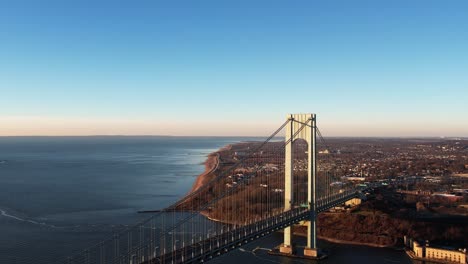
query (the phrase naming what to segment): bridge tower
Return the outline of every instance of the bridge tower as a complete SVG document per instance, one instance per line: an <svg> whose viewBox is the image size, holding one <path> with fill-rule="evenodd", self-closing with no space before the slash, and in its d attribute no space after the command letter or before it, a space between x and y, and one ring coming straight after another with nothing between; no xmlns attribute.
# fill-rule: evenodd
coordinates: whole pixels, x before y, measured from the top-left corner
<svg viewBox="0 0 468 264"><path fill-rule="evenodd" d="M286 142L290 141L285 147L285 198L284 211L290 210L294 204L293 197L294 197L293 190L294 159L293 154L294 141L298 139L302 139L306 141L308 145L308 193L307 200L309 209L311 213L307 226L308 230L307 235L307 246L304 250L304 256L317 257L316 230L316 172L317 168L316 157L317 153L316 146L316 114L291 114L287 116L289 122L286 127ZM280 247L280 253L293 254L292 237L292 227L288 227L284 229L284 242Z"/></svg>

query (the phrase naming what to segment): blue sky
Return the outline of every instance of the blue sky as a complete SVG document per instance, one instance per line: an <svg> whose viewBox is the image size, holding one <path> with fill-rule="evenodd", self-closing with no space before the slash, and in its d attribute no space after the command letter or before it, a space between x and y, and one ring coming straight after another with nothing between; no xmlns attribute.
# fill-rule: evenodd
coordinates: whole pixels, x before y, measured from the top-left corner
<svg viewBox="0 0 468 264"><path fill-rule="evenodd" d="M281 124L287 113L316 112L324 134L336 136L468 136L468 1L172 1L17 1L0 1L0 135L143 134L204 135L264 135Z"/></svg>

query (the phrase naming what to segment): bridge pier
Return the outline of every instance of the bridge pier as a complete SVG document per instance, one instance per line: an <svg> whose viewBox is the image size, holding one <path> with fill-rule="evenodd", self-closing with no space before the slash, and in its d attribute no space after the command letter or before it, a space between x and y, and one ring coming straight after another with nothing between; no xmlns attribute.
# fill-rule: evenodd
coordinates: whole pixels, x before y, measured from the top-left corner
<svg viewBox="0 0 468 264"><path fill-rule="evenodd" d="M318 250L316 242L316 215L312 212L311 220L307 222L307 245L304 249L304 256L306 256L316 258L318 257Z"/></svg>
<svg viewBox="0 0 468 264"><path fill-rule="evenodd" d="M319 257L318 253L318 249L316 248L310 248L306 247L304 250L304 256L308 257L317 258Z"/></svg>
<svg viewBox="0 0 468 264"><path fill-rule="evenodd" d="M292 255L293 253L293 249L292 245L284 244L284 243L280 245L279 249L280 253L285 254Z"/></svg>

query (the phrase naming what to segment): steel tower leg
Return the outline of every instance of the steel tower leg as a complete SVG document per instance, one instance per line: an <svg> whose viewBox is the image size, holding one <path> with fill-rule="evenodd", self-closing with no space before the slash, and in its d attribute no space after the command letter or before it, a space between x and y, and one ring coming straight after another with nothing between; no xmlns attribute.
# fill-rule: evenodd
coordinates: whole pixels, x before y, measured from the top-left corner
<svg viewBox="0 0 468 264"><path fill-rule="evenodd" d="M286 141L291 140L285 147L285 188L284 192L285 194L284 207L284 211L291 210L293 197L293 143L294 129L295 125L293 120L293 114L288 117L290 121L286 129ZM284 243L280 247L280 253L293 254L292 241L291 243L292 235L292 227L288 227L284 229Z"/></svg>
<svg viewBox="0 0 468 264"><path fill-rule="evenodd" d="M308 158L309 162L308 171L308 203L310 211L310 217L308 227L307 242L307 246L304 250L304 255L312 257L317 257L318 255L317 250L316 235L316 214L317 206L316 202L317 194L317 166L316 157L317 153L316 144L316 115L312 113L312 119L310 135L310 140L308 148Z"/></svg>

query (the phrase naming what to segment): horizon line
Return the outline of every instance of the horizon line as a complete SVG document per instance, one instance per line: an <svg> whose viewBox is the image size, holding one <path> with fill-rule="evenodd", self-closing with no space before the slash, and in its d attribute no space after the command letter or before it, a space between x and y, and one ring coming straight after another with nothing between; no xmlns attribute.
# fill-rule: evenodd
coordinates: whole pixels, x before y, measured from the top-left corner
<svg viewBox="0 0 468 264"><path fill-rule="evenodd" d="M0 135L0 138L17 137L17 138L38 137L76 137L197 137L201 138L206 137L215 137L219 138L221 137L250 138L259 138L268 137L267 135L263 136L245 135L246 136L234 135L169 135L147 134L112 134L108 135L102 134L91 134L87 135ZM324 138L388 138L415 139L454 139L458 138L463 139L468 139L468 136L405 136L378 136L374 135L368 136L353 136L341 135L339 136L324 136ZM273 138L284 137L282 136L277 136Z"/></svg>

